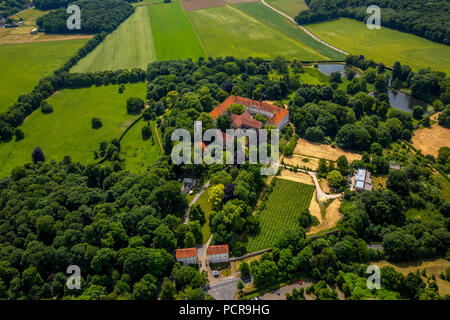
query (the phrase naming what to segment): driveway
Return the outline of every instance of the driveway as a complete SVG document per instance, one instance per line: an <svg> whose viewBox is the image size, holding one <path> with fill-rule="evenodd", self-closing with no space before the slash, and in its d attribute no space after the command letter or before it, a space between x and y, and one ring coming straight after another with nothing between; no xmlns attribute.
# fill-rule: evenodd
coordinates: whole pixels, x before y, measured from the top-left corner
<svg viewBox="0 0 450 320"><path fill-rule="evenodd" d="M190 209L198 200L204 191L209 187L210 183L208 180L193 199L186 210L183 223L187 225L189 221L189 215Z"/></svg>
<svg viewBox="0 0 450 320"><path fill-rule="evenodd" d="M251 276L241 278L235 277L229 277L223 281L204 288L205 293L211 294L216 300L234 300L234 297L237 290L237 284L241 279L245 285L252 282Z"/></svg>

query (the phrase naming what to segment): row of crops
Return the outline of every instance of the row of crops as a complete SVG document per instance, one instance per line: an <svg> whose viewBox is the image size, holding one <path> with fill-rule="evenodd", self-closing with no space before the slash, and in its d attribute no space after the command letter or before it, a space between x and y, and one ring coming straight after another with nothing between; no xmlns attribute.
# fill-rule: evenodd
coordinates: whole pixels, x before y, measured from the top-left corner
<svg viewBox="0 0 450 320"><path fill-rule="evenodd" d="M315 187L313 186L300 183L288 180L281 179L277 179L275 187L268 199L266 209L259 214L261 231L258 235L249 239L247 250L253 252L271 247L278 235L293 227L298 226L297 218L301 211L308 207L312 198Z"/></svg>

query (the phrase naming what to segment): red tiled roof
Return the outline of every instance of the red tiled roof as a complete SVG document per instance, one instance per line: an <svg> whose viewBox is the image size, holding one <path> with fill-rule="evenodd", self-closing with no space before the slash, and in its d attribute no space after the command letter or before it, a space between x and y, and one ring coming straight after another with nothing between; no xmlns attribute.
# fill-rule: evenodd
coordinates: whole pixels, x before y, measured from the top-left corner
<svg viewBox="0 0 450 320"><path fill-rule="evenodd" d="M197 256L197 249L195 248L188 248L184 249L177 249L176 252L176 257L177 259L182 258L193 257Z"/></svg>
<svg viewBox="0 0 450 320"><path fill-rule="evenodd" d="M209 246L207 250L207 254L209 255L213 255L220 254L229 253L229 250L228 245L218 245L214 246Z"/></svg>
<svg viewBox="0 0 450 320"><path fill-rule="evenodd" d="M233 95L231 95L214 109L209 113L215 121L220 115L224 113L231 104L241 104L248 107L251 106L255 106L260 109L271 113L275 115L269 119L268 124L276 125L288 114L288 110L271 104L259 101Z"/></svg>

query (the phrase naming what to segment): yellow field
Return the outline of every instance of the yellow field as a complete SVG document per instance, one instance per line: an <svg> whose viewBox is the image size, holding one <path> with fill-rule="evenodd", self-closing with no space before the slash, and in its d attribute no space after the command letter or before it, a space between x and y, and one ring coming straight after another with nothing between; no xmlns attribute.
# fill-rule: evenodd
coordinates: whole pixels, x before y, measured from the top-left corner
<svg viewBox="0 0 450 320"><path fill-rule="evenodd" d="M411 140L414 147L422 151L424 155L430 154L437 157L439 148L446 146L450 147L450 129L445 128L441 126L436 122L429 128L422 128L418 130L414 131L414 135ZM438 114L436 114L431 117L431 120L437 121Z"/></svg>
<svg viewBox="0 0 450 320"><path fill-rule="evenodd" d="M299 139L299 140L294 150L294 154L302 155L317 158L323 158L329 160L336 161L339 156L344 155L346 156L348 161L350 162L361 159L362 156L360 154L344 150L338 147L332 147L331 145L327 145L323 144L310 142L304 139Z"/></svg>

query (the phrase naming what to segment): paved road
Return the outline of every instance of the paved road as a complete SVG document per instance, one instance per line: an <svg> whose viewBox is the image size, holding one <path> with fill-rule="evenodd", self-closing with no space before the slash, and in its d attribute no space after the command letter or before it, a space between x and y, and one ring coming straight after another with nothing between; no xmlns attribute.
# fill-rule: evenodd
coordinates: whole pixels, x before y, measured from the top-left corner
<svg viewBox="0 0 450 320"><path fill-rule="evenodd" d="M237 289L236 285L241 279L245 284L253 282L250 276L241 278L235 277L229 277L224 281L204 288L205 293L211 294L216 300L234 300L235 292L236 294Z"/></svg>
<svg viewBox="0 0 450 320"><path fill-rule="evenodd" d="M190 208L194 205L205 190L209 187L210 183L210 181L207 181L204 186L200 189L199 193L195 196L189 205L189 206L186 210L184 218L184 224L188 224L189 220L189 214Z"/></svg>
<svg viewBox="0 0 450 320"><path fill-rule="evenodd" d="M322 40L308 30L304 27L300 25L292 18L283 12L273 7L268 4L263 0L261 0L262 4L294 23L297 26L304 32L309 36L317 41L334 50L338 52L342 53L346 55L349 55L349 53L334 46Z"/></svg>

